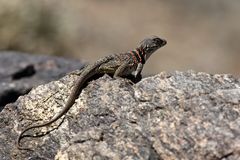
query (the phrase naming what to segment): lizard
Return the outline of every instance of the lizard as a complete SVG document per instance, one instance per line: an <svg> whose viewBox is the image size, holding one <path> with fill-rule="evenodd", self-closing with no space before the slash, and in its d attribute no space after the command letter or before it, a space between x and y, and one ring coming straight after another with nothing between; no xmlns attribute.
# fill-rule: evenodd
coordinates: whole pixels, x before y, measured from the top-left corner
<svg viewBox="0 0 240 160"><path fill-rule="evenodd" d="M73 87L65 105L61 111L54 116L48 121L41 124L32 125L22 130L18 136L17 141L17 149L24 149L28 150L27 148L23 148L20 144L20 142L23 137L24 133L31 129L38 128L50 125L56 121L69 111L68 110L74 105L75 101L81 92L85 83L92 77L97 74L108 74L113 75L113 78L125 77L130 75L136 78L141 75L142 70L145 63L152 54L157 50L163 46L166 45L167 41L156 36L151 36L153 37L146 38L140 42L138 47L134 50L123 53L109 55L102 58L98 60L94 63L86 66L81 74L80 74Z"/></svg>

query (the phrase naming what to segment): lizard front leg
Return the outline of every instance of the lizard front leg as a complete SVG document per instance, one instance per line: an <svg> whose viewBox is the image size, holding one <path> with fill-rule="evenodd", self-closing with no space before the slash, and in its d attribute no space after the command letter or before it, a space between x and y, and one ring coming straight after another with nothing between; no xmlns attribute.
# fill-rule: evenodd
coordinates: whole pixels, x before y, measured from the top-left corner
<svg viewBox="0 0 240 160"><path fill-rule="evenodd" d="M133 72L134 77L136 78L140 76L141 78L141 73L144 65L142 63L138 63L138 65L136 71Z"/></svg>

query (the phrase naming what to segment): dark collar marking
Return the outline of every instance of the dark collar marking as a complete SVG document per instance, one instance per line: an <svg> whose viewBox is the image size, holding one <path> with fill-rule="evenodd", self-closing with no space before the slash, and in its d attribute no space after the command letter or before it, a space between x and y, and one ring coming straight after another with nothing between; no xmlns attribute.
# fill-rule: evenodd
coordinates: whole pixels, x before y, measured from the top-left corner
<svg viewBox="0 0 240 160"><path fill-rule="evenodd" d="M137 50L138 54L139 55L141 59L141 63L144 64L145 64L145 59L144 54L145 54L143 50L139 48L135 49Z"/></svg>

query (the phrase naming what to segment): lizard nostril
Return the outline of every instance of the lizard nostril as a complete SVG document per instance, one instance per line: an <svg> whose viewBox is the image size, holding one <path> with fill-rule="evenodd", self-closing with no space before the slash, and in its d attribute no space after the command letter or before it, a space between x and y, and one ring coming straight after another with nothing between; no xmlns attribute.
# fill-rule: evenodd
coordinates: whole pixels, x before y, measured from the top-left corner
<svg viewBox="0 0 240 160"><path fill-rule="evenodd" d="M161 42L162 46L163 46L167 44L167 41L163 39L162 40L162 44Z"/></svg>
<svg viewBox="0 0 240 160"><path fill-rule="evenodd" d="M164 42L164 45L168 44L167 43L166 39Z"/></svg>

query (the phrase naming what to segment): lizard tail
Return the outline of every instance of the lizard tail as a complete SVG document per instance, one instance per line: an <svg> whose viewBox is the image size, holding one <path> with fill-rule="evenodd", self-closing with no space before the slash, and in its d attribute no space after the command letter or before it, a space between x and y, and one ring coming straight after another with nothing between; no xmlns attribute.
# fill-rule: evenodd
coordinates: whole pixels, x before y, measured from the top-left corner
<svg viewBox="0 0 240 160"><path fill-rule="evenodd" d="M17 149L30 150L32 149L21 147L20 142L23 137L24 133L31 129L43 127L51 124L56 121L64 115L71 107L75 102L75 100L80 93L81 93L83 86L86 82L86 81L97 73L98 73L98 68L103 64L107 62L113 58L114 57L110 55L110 56L105 57L97 61L92 65L87 66L81 74L74 86L64 108L58 113L50 120L44 123L30 126L24 129L19 135L17 139Z"/></svg>

